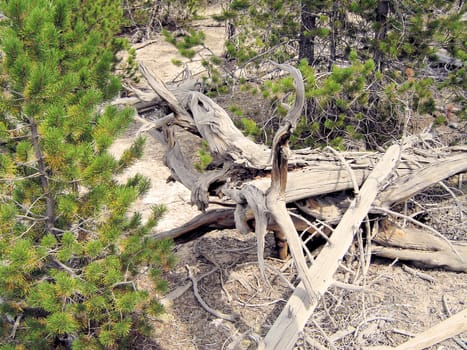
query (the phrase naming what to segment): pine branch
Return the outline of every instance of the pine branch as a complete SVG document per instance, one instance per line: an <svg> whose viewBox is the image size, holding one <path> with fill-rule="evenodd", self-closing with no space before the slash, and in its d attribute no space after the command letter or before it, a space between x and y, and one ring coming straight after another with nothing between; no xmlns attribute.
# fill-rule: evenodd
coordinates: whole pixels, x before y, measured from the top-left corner
<svg viewBox="0 0 467 350"><path fill-rule="evenodd" d="M46 168L42 151L40 146L39 139L38 125L33 118L29 118L29 123L31 131L31 136L33 147L38 164L38 168L40 175L41 185L46 198L46 213L47 221L46 225L47 229L47 232L51 233L55 235L55 231L54 229L56 217L55 216L55 201L50 190L49 180Z"/></svg>

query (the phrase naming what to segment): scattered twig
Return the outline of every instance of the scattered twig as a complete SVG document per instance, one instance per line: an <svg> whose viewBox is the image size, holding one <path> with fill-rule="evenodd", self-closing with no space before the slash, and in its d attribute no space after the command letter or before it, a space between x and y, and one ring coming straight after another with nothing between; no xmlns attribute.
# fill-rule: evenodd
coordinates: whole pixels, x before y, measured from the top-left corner
<svg viewBox="0 0 467 350"><path fill-rule="evenodd" d="M134 118L139 121L143 124L136 132L136 136L138 136L153 129L157 129L162 127L175 120L175 117L173 113L170 113L170 114L154 121L149 121L136 115L135 116Z"/></svg>
<svg viewBox="0 0 467 350"><path fill-rule="evenodd" d="M378 224L376 220L373 227L373 232L372 230L369 217L367 216L365 221L366 229L366 234L365 239L366 237L365 256L365 265L363 268L363 272L364 280L366 280L366 277L371 263L372 247L371 241L373 233L378 231Z"/></svg>
<svg viewBox="0 0 467 350"><path fill-rule="evenodd" d="M464 310L426 330L404 343L394 348L386 346L382 347L365 347L362 349L369 350L391 349L396 350L421 350L436 344L442 341L455 336L467 330L467 309Z"/></svg>
<svg viewBox="0 0 467 350"><path fill-rule="evenodd" d="M340 330L330 336L329 335L329 339L335 342L349 335L353 334L356 330L354 327L350 326L348 328L344 330Z"/></svg>
<svg viewBox="0 0 467 350"><path fill-rule="evenodd" d="M190 282L184 285L178 287L164 296L165 297L161 298L160 303L165 306L171 305L173 301L181 296L187 291L189 290L192 285L192 284L191 280ZM218 270L218 268L217 267L198 277L199 281L200 280L210 275Z"/></svg>
<svg viewBox="0 0 467 350"><path fill-rule="evenodd" d="M283 275L282 271L274 267L267 264L265 264L265 267L270 270L278 276L289 288L289 289L294 290L295 288L289 280Z"/></svg>
<svg viewBox="0 0 467 350"><path fill-rule="evenodd" d="M360 329L364 326L363 325L373 321L377 321L382 320L390 322L394 322L397 320L395 319L390 317L378 316L374 316L376 317L371 317L364 320L356 327L354 334L354 338L357 338L359 334Z"/></svg>
<svg viewBox="0 0 467 350"><path fill-rule="evenodd" d="M402 266L402 270L415 276L426 281L434 283L435 281L435 279L431 276L427 274L416 270L407 266L408 265L403 264Z"/></svg>
<svg viewBox="0 0 467 350"><path fill-rule="evenodd" d="M333 294L328 290L324 296L323 294L322 305L324 310L327 316L331 322L334 328L338 328L338 324L334 317L331 313L327 305L326 297L327 295L331 296L334 300L337 300L336 296ZM340 301L339 299L336 303L336 305L340 303Z"/></svg>
<svg viewBox="0 0 467 350"><path fill-rule="evenodd" d="M445 293L442 298L443 304L443 305L448 316L448 317L452 317L452 313L448 304L447 297ZM453 339L462 349L467 350L467 346L465 342L458 336L453 336Z"/></svg>
<svg viewBox="0 0 467 350"><path fill-rule="evenodd" d="M160 43L160 39L155 39L153 40L149 40L139 44L134 44L133 46L135 50L140 50L146 47L156 43Z"/></svg>
<svg viewBox="0 0 467 350"><path fill-rule="evenodd" d="M331 283L331 287L334 287L350 291L360 291L369 292L371 291L363 286L360 286L352 284L342 282L338 281L335 281Z"/></svg>
<svg viewBox="0 0 467 350"><path fill-rule="evenodd" d="M410 340L396 347L396 350L416 350L425 348L438 343L446 339L448 339L467 330L467 309L464 310L455 315L450 317L434 326L419 334Z"/></svg>
<svg viewBox="0 0 467 350"><path fill-rule="evenodd" d="M459 211L459 218L460 222L463 222L464 215L463 214L463 206L461 202L450 188L442 181L440 181L439 184L451 195L457 206Z"/></svg>
<svg viewBox="0 0 467 350"><path fill-rule="evenodd" d="M307 335L305 335L305 339L308 344L313 348L311 349L322 350L328 350L328 348L327 348L313 339Z"/></svg>
<svg viewBox="0 0 467 350"><path fill-rule="evenodd" d="M330 239L329 238L321 229L311 222L305 218L301 215L299 215L291 211L288 211L289 215L293 216L306 223L309 227L302 231L302 234L306 232L311 228L315 230L319 235L329 243L330 243Z"/></svg>
<svg viewBox="0 0 467 350"><path fill-rule="evenodd" d="M220 274L220 282L222 291L223 291L227 298L228 302L230 302L232 301L232 297L228 291L225 287L223 278L223 274L224 270L220 264L209 256L209 254L201 253L200 251L200 256L204 257L207 260L213 264L219 270Z"/></svg>
<svg viewBox="0 0 467 350"><path fill-rule="evenodd" d="M352 169L342 154L338 152L330 146L327 146L323 149L327 149L331 151L341 162L345 167L350 175L353 186L354 194L357 199L359 195L359 188L358 183L356 179L354 171Z"/></svg>
<svg viewBox="0 0 467 350"><path fill-rule="evenodd" d="M336 350L337 349L333 342L328 335L318 323L313 319L312 318L312 322L325 339L329 345L330 349Z"/></svg>
<svg viewBox="0 0 467 350"><path fill-rule="evenodd" d="M414 333L408 332L408 331L395 328L393 328L392 331L394 333L399 334L410 337L414 337L415 335Z"/></svg>
<svg viewBox="0 0 467 350"><path fill-rule="evenodd" d="M238 303L246 307L258 307L260 308L272 305L279 303L287 303L287 300L281 299L271 300L273 301L258 304L254 304L245 302L237 298Z"/></svg>
<svg viewBox="0 0 467 350"><path fill-rule="evenodd" d="M16 335L16 332L20 324L20 323L22 316L23 315L18 315L15 320L15 322L13 326L12 330L9 336L10 339L14 339Z"/></svg>
<svg viewBox="0 0 467 350"><path fill-rule="evenodd" d="M212 308L208 305L206 303L202 298L199 293L198 288L198 283L197 279L193 276L189 266L187 265L186 264L186 268L188 272L188 276L192 282L193 290L195 296L197 300L204 309L208 312L219 318L232 322L235 322L237 318L235 315L228 315L221 312Z"/></svg>

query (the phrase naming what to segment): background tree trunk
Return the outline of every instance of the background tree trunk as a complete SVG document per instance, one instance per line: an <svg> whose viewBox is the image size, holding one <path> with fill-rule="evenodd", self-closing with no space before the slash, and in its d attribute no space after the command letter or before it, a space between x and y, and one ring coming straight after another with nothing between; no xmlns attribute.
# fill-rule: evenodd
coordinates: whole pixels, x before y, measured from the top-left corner
<svg viewBox="0 0 467 350"><path fill-rule="evenodd" d="M315 14L311 10L310 1L303 0L301 6L301 28L299 38L299 60L304 59L311 65L314 63L315 57L314 51L315 45L315 35L311 32L316 29L316 25L317 19Z"/></svg>

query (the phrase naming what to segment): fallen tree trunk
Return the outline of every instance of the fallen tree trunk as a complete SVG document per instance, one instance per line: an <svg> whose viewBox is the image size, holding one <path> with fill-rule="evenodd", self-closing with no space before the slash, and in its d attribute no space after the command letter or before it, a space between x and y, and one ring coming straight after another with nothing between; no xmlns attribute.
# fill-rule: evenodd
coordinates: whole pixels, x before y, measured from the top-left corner
<svg viewBox="0 0 467 350"><path fill-rule="evenodd" d="M270 183L269 172L271 168L271 150L263 145L258 145L244 135L235 127L227 114L219 105L198 92L177 89L173 90L167 89L145 66L141 65L142 72L156 93L162 97L175 114L169 125L178 125L194 134L199 135L206 141L213 155L220 163L231 162L230 168L235 171L229 174L230 178L226 187L237 186L238 182L252 185L265 192ZM381 156L378 152L341 152L339 157L330 152L307 149L291 150L288 159L289 169L287 185L285 190L287 203L318 195L337 192L354 188L353 178L357 185L361 185ZM397 178L378 196L377 205L386 207L403 200L441 180L457 173L467 172L467 149L460 148L439 152L433 151L422 155L414 153L415 149L409 144L404 150L397 171ZM185 155L180 151L172 132L165 134L169 145L166 158L174 178L181 181L188 188L198 193L193 202L200 208L207 208L207 192L213 190L208 182L204 182L204 195L199 189L195 189L196 178L205 176L195 171ZM340 161L343 157L354 175L349 174L347 167ZM258 170L262 172L259 179L254 179L258 174Z"/></svg>

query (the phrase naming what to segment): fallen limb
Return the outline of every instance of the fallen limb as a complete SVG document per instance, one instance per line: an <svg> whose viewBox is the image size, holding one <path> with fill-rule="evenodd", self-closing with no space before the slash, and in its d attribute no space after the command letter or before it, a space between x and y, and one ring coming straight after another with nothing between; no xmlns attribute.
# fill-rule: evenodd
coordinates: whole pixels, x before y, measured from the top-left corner
<svg viewBox="0 0 467 350"><path fill-rule="evenodd" d="M381 186L393 171L400 156L400 146L391 146L365 182L360 191L360 196L354 199L331 237L331 243L326 244L308 271L311 278L315 294L321 297L333 282L333 276L339 266L340 261L347 251L353 240L353 235L368 212ZM308 300L302 283L300 283L274 324L268 332L261 345L263 349L270 350L274 349L281 350L292 349L299 335L318 303L318 299Z"/></svg>
<svg viewBox="0 0 467 350"><path fill-rule="evenodd" d="M290 153L288 143L292 132L296 125L301 114L305 99L305 93L303 81L300 71L290 66L284 65L279 65L279 67L291 73L294 79L296 90L296 98L293 108L290 109L281 126L274 136L272 150L271 149L272 159L271 184L266 193L265 200L267 209L271 218L279 225L279 230L286 238L288 247L296 265L298 273L308 295L308 300L312 300L316 298L311 276L308 272L308 267L303 253L302 244L293 222L286 209L286 200L285 196L288 177L288 158Z"/></svg>
<svg viewBox="0 0 467 350"><path fill-rule="evenodd" d="M144 76L151 87L159 96L169 104L169 106L174 112L176 116L177 122L180 126L187 128L193 128L193 125L191 117L186 110L181 107L173 93L168 90L163 82L154 75L150 71L143 63L140 63L139 66L141 72Z"/></svg>
<svg viewBox="0 0 467 350"><path fill-rule="evenodd" d="M395 203L411 197L429 186L435 184L444 179L453 175L467 171L467 153L461 153L428 165L424 166L408 175L403 176L394 181L390 186L379 194L377 199L375 202L375 206L381 206L388 207Z"/></svg>
<svg viewBox="0 0 467 350"><path fill-rule="evenodd" d="M402 270L414 276L429 282L434 283L435 281L435 279L431 276L427 274L416 270L407 266L408 265L403 264L402 266Z"/></svg>
<svg viewBox="0 0 467 350"><path fill-rule="evenodd" d="M383 223L381 228L373 239L372 253L378 256L393 259L397 258L401 260L410 261L417 265L425 267L442 267L447 270L459 272L467 272L467 244L456 242L448 241L432 234L427 231L408 227L402 228L392 223Z"/></svg>
<svg viewBox="0 0 467 350"><path fill-rule="evenodd" d="M245 229L239 229L238 222L235 218L235 212L238 208L219 208L209 210L204 213L198 215L189 221L178 227L165 231L152 234L150 236L157 240L170 239L174 239L176 243L184 243L196 239L213 230L232 229L236 228L243 233L254 231L255 223L255 217L253 212L250 207L246 209L240 215L245 224ZM291 218L297 231L300 232L306 231L311 233L316 230L307 222L296 216L292 216ZM272 221L268 221L267 228L268 231L279 231L278 225Z"/></svg>
<svg viewBox="0 0 467 350"><path fill-rule="evenodd" d="M225 314L217 310L212 308L208 305L206 303L201 297L199 293L197 283L198 283L197 279L193 276L191 271L188 265L186 267L188 271L188 276L192 282L193 290L195 296L197 300L200 304L205 310L213 315L218 318L224 319L231 322L235 322L237 318L237 317L238 316Z"/></svg>
<svg viewBox="0 0 467 350"><path fill-rule="evenodd" d="M168 307L172 305L175 299L179 298L181 296L187 291L189 290L192 285L191 279L190 278L190 282L187 283L178 287L162 297L159 301L164 307ZM219 270L219 269L220 268L216 267L211 270L200 276L196 279L201 280L210 275Z"/></svg>

